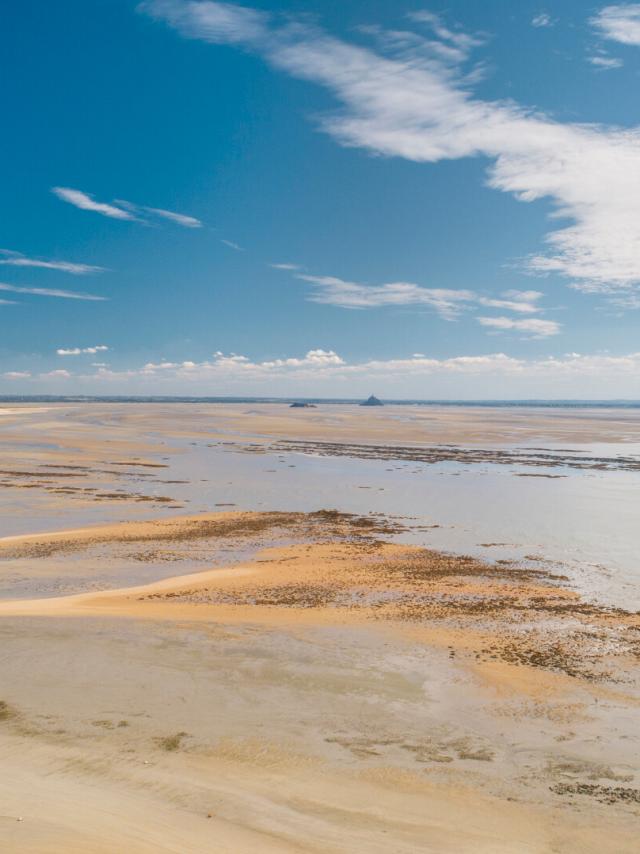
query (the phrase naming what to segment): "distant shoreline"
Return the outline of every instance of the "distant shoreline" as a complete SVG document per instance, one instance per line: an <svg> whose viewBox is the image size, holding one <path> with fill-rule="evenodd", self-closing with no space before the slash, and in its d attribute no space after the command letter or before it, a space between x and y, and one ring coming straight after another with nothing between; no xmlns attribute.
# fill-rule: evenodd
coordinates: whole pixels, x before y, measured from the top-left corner
<svg viewBox="0 0 640 854"><path fill-rule="evenodd" d="M190 403L241 404L278 404L289 405L294 402L309 403L321 405L357 405L363 402L361 398L280 397L222 396L188 396L134 395L130 396L70 395L0 395L0 404L31 403ZM614 409L640 409L640 400L612 399L608 400L558 399L488 400L389 399L381 398L385 405L410 406L484 407L493 408L523 407L538 408L591 408Z"/></svg>

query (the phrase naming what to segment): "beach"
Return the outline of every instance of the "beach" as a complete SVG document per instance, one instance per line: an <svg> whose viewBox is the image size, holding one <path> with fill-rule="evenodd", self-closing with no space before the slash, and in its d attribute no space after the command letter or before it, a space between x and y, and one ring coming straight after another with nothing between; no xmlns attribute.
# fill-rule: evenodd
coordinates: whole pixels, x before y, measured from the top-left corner
<svg viewBox="0 0 640 854"><path fill-rule="evenodd" d="M282 403L77 403L0 404L0 686L0 731L5 769L0 782L0 848L10 852L272 852L634 852L640 811L639 683L640 597L636 500L640 477L640 410L387 406L373 410L338 405L292 410Z"/></svg>

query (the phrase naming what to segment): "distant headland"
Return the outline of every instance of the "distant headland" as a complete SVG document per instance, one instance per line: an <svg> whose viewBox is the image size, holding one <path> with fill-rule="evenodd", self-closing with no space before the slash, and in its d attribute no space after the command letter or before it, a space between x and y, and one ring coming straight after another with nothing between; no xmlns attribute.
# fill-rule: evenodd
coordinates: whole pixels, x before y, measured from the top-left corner
<svg viewBox="0 0 640 854"><path fill-rule="evenodd" d="M359 405L364 406L382 406L384 405L378 398L372 395L366 400Z"/></svg>

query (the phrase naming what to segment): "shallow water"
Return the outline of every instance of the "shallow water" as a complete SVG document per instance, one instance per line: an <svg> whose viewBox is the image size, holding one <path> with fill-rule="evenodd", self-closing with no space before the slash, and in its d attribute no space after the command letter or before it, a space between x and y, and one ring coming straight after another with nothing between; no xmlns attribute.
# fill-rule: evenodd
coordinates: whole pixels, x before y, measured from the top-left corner
<svg viewBox="0 0 640 854"><path fill-rule="evenodd" d="M365 514L371 512L408 517L413 528L403 539L440 549L473 554L494 559L523 558L559 562L580 591L607 603L640 609L640 473L621 471L582 471L563 466L543 470L511 465L443 463L431 464L314 456L300 453L256 454L242 453L224 446L198 445L171 460L171 477L190 480L189 484L171 486L171 495L188 502L191 510L234 509L219 504L234 504L237 509L310 511L325 508ZM620 446L596 446L588 449L596 455L620 453ZM636 453L637 448L624 447L625 455ZM540 477L541 472L562 477Z"/></svg>
<svg viewBox="0 0 640 854"><path fill-rule="evenodd" d="M363 459L345 456L324 456L295 450L262 452L278 438L264 436L267 445L255 445L257 452L246 452L247 443L257 440L259 427L249 412L232 425L221 420L216 410L201 412L202 421L185 421L185 434L193 430L199 441L170 435L180 422L178 408L154 421L151 414L125 407L126 415L135 411L137 420L130 426L120 410L83 408L71 411L76 430L88 422L100 438L105 430L155 446L154 459L168 468L126 471L108 487L89 471L81 484L138 493L143 496L170 496L177 505L55 498L37 489L4 489L0 494L0 536L81 527L85 525L229 509L307 511L330 508L363 514L376 513L402 517L411 527L402 539L435 548L490 558L557 562L579 590L604 602L640 610L640 471L573 468L570 457L640 458L637 417L626 414L621 428L619 410L598 411L598 424L616 428L598 435L621 434L621 442L577 442L593 425L593 416L571 425L568 439L556 442L543 438L531 414L506 415L503 427L510 441L491 440L486 446L492 451L562 451L567 465L528 466L516 461L499 464L483 461L425 463L401 459ZM37 437L24 430L11 447L16 459L34 447ZM333 435L320 421L334 415L319 408L312 417L320 435ZM38 425L39 414L31 408L24 413L29 430ZM466 412L467 424L484 424L474 412ZM446 436L449 421L431 421ZM419 412L408 407L400 417L415 418ZM553 417L565 422L569 413L556 409ZM389 406L384 417L393 420L397 413ZM513 441L514 433L523 430L522 442ZM336 415L354 409L335 407ZM40 442L43 451L58 446ZM386 445L383 453L390 458L394 452ZM64 423L56 412L55 428ZM236 433L246 422L247 433ZM268 418L260 426L271 428ZM224 435L225 443L212 439Z"/></svg>

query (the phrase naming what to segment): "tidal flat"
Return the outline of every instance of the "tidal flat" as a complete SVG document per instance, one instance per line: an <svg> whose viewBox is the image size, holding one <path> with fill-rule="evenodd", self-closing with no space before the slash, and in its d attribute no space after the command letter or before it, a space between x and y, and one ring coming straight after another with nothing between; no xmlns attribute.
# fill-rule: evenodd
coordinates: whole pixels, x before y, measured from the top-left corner
<svg viewBox="0 0 640 854"><path fill-rule="evenodd" d="M640 483L640 413L626 410L565 410L332 406L295 410L276 404L77 403L6 406L0 410L0 737L4 758L0 792L0 848L10 852L256 852L636 852L640 812L638 494Z"/></svg>

